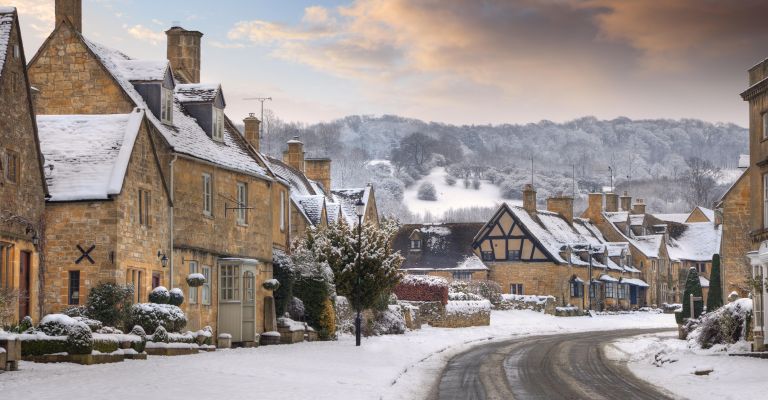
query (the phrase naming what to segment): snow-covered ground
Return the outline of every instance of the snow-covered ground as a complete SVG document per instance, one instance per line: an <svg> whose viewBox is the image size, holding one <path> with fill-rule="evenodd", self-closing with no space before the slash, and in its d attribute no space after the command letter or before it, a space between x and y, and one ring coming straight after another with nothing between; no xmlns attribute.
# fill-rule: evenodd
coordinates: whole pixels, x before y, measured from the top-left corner
<svg viewBox="0 0 768 400"><path fill-rule="evenodd" d="M455 329L427 327L404 334L365 338L361 348L354 347L354 337L346 336L335 342L317 342L243 349L224 350L189 356L170 357L150 356L148 360L89 366L66 364L40 364L21 362L20 371L0 375L0 394L9 399L33 398L37 400L52 399L150 399L233 398L330 399L419 399L427 395L448 359L471 346L489 340L499 340L525 335L633 328L676 327L673 318L667 314L638 313L606 316L560 318L530 311L492 311L491 326Z"/></svg>
<svg viewBox="0 0 768 400"><path fill-rule="evenodd" d="M432 168L429 174L406 189L404 195L404 201L411 213L423 215L427 211L433 215L439 217L447 210L471 207L496 207L505 201L516 204L520 201L512 201L503 199L500 188L486 180L482 180L480 188L476 190L471 187L465 188L462 180L458 180L452 187L445 182L446 170L442 167ZM437 194L437 201L427 201L418 199L417 194L419 186L427 181L435 186Z"/></svg>
<svg viewBox="0 0 768 400"><path fill-rule="evenodd" d="M729 356L721 346L706 350L689 348L687 341L678 340L676 332L648 335L620 340L606 347L606 355L611 359L626 360L631 371L638 377L666 390L676 396L693 399L764 399L768 394L768 376L766 372L767 360L743 357ZM730 352L748 351L749 346L745 341L731 346ZM695 371L712 370L708 375L696 375Z"/></svg>

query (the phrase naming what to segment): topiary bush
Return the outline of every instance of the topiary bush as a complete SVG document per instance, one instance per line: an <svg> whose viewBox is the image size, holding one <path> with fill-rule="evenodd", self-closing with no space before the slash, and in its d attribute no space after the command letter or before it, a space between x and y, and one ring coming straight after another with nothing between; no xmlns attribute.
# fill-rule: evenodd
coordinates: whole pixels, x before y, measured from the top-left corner
<svg viewBox="0 0 768 400"><path fill-rule="evenodd" d="M135 325L130 332L131 335L135 335L140 337L145 340L146 340L147 336L145 330L139 325Z"/></svg>
<svg viewBox="0 0 768 400"><path fill-rule="evenodd" d="M317 330L319 340L332 340L336 338L336 329L335 312L333 304L329 298L326 298L323 303L323 307L318 319Z"/></svg>
<svg viewBox="0 0 768 400"><path fill-rule="evenodd" d="M86 310L85 306L79 306L71 305L63 309L61 313L70 317L82 317L86 316Z"/></svg>
<svg viewBox="0 0 768 400"><path fill-rule="evenodd" d="M69 331L66 342L67 352L70 354L90 354L93 348L93 337L90 328L82 322L78 322L69 326Z"/></svg>
<svg viewBox="0 0 768 400"><path fill-rule="evenodd" d="M710 273L710 283L708 293L706 300L707 308L707 312L710 313L715 311L723 306L723 298L722 283L720 273L720 255L714 254L712 261L712 267Z"/></svg>
<svg viewBox="0 0 768 400"><path fill-rule="evenodd" d="M119 343L117 340L101 339L93 339L93 350L103 353L111 353L119 349Z"/></svg>
<svg viewBox="0 0 768 400"><path fill-rule="evenodd" d="M171 295L167 288L162 286L158 286L150 292L148 296L149 302L157 304L168 304L170 300Z"/></svg>
<svg viewBox="0 0 768 400"><path fill-rule="evenodd" d="M129 325L139 325L147 332L154 332L158 326L162 326L171 332L178 332L186 326L187 320L185 315L179 307L168 304L140 303L132 306L130 310Z"/></svg>
<svg viewBox="0 0 768 400"><path fill-rule="evenodd" d="M195 288L193 287L198 287L203 286L204 283L205 285L206 280L204 275L200 273L194 273L187 276L186 281L190 287Z"/></svg>
<svg viewBox="0 0 768 400"><path fill-rule="evenodd" d="M36 335L33 337L26 337L21 342L21 350L22 356L39 356L47 354L62 353L67 352L67 342L65 338L57 337L51 337L43 335Z"/></svg>
<svg viewBox="0 0 768 400"><path fill-rule="evenodd" d="M702 297L702 289L697 269L693 267L689 269L686 280L684 294L682 304L682 318L687 319L691 317L690 302L690 297ZM703 301L694 301L693 319L697 318L703 313Z"/></svg>
<svg viewBox="0 0 768 400"><path fill-rule="evenodd" d="M263 288L267 290L273 291L277 290L280 286L280 282L276 279L270 279L265 281L262 285Z"/></svg>
<svg viewBox="0 0 768 400"><path fill-rule="evenodd" d="M88 318L100 321L103 325L123 328L133 299L133 286L124 286L112 283L100 283L90 290L84 312L79 316L87 316Z"/></svg>
<svg viewBox="0 0 768 400"><path fill-rule="evenodd" d="M182 305L184 301L184 296L182 290L178 288L174 288L170 290L169 295L169 299L168 304L170 304L178 307Z"/></svg>
<svg viewBox="0 0 768 400"><path fill-rule="evenodd" d="M152 341L156 343L168 343L169 341L169 337L168 333L164 327L160 326L158 326L154 332L152 336Z"/></svg>
<svg viewBox="0 0 768 400"><path fill-rule="evenodd" d="M298 321L303 321L305 316L305 309L303 301L297 297L293 297L288 308L287 312L291 319Z"/></svg>
<svg viewBox="0 0 768 400"><path fill-rule="evenodd" d="M98 330L102 329L103 325L100 321L93 319L92 319L85 317L73 317L73 319L79 322L86 324L92 332L100 331Z"/></svg>
<svg viewBox="0 0 768 400"><path fill-rule="evenodd" d="M79 323L72 318L62 314L50 314L43 317L43 318L38 326L38 329L48 336L67 336L69 332L69 327Z"/></svg>
<svg viewBox="0 0 768 400"><path fill-rule="evenodd" d="M33 322L30 316L25 316L21 321L18 327L18 333L22 333L27 331L33 328Z"/></svg>

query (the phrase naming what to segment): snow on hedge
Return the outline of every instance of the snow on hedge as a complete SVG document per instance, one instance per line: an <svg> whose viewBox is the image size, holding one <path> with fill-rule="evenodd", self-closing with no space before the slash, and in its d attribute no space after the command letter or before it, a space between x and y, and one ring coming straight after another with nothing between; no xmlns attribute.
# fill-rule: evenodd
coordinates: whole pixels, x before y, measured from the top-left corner
<svg viewBox="0 0 768 400"><path fill-rule="evenodd" d="M421 275L409 275L404 276L399 283L406 285L424 285L432 287L448 287L448 281L444 278L435 276Z"/></svg>
<svg viewBox="0 0 768 400"><path fill-rule="evenodd" d="M449 301L446 306L446 315L468 315L480 313L490 313L491 307L490 301L486 300L481 300L477 301Z"/></svg>
<svg viewBox="0 0 768 400"><path fill-rule="evenodd" d="M747 330L753 310L753 304L751 299L747 298L742 298L728 304L712 312L707 313L703 315L696 321L691 322L693 329L687 336L689 347L693 347L709 348L715 345L721 345L728 346L736 343L745 341L748 334Z"/></svg>
<svg viewBox="0 0 768 400"><path fill-rule="evenodd" d="M546 304L547 300L555 300L554 296L525 295L507 294L502 294L503 301L511 301L529 303L533 303L537 304L542 305Z"/></svg>

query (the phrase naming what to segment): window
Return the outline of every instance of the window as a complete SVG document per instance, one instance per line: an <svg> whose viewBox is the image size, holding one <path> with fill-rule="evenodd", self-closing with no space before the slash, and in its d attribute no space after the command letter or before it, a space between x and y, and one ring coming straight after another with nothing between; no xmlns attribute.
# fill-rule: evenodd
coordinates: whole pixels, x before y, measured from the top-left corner
<svg viewBox="0 0 768 400"><path fill-rule="evenodd" d="M412 240L410 241L411 245L410 247L411 249L412 250L420 250L421 248L421 240Z"/></svg>
<svg viewBox="0 0 768 400"><path fill-rule="evenodd" d="M19 77L18 73L14 72L12 72L10 76L11 84L11 93L15 94L18 92L19 82Z"/></svg>
<svg viewBox="0 0 768 400"><path fill-rule="evenodd" d="M593 280L589 286L589 292L590 298L595 298L597 297L596 294L599 287L599 282L597 282Z"/></svg>
<svg viewBox="0 0 768 400"><path fill-rule="evenodd" d="M223 127L224 123L223 114L223 110L219 109L220 108L213 107L212 124L212 138L219 141L223 141Z"/></svg>
<svg viewBox="0 0 768 400"><path fill-rule="evenodd" d="M239 266L233 265L222 265L220 271L220 277L221 281L220 288L221 301L240 301L239 280Z"/></svg>
<svg viewBox="0 0 768 400"><path fill-rule="evenodd" d="M134 295L133 298L135 303L142 302L143 277L143 271L139 270L135 270L131 269L133 270L129 270L129 277L130 283L133 287L134 291Z"/></svg>
<svg viewBox="0 0 768 400"><path fill-rule="evenodd" d="M18 153L10 149L6 151L5 160L5 179L10 182L15 183L19 183L19 158Z"/></svg>
<svg viewBox="0 0 768 400"><path fill-rule="evenodd" d="M618 298L621 299L625 299L628 297L627 294L628 290L628 285L624 284L618 284Z"/></svg>
<svg viewBox="0 0 768 400"><path fill-rule="evenodd" d="M202 287L202 305L211 305L211 268L208 266L202 266L202 273L205 278L205 282Z"/></svg>
<svg viewBox="0 0 768 400"><path fill-rule="evenodd" d="M161 284L161 273L157 271L153 271L152 274L152 289L154 289L160 286Z"/></svg>
<svg viewBox="0 0 768 400"><path fill-rule="evenodd" d="M14 58L18 59L20 56L20 47L18 44L14 44L13 49L13 54Z"/></svg>
<svg viewBox="0 0 768 400"><path fill-rule="evenodd" d="M579 298L583 297L583 290L584 286L582 281L572 280L570 284L570 296L573 297Z"/></svg>
<svg viewBox="0 0 768 400"><path fill-rule="evenodd" d="M150 216L151 202L151 197L150 192L145 190L139 189L138 194L138 200L139 222L141 226L147 227L151 226Z"/></svg>
<svg viewBox="0 0 768 400"><path fill-rule="evenodd" d="M244 282L244 291L245 297L244 301L247 303L254 303L255 299L255 278L253 273L249 271L246 271L243 276Z"/></svg>
<svg viewBox="0 0 768 400"><path fill-rule="evenodd" d="M482 260L485 261L494 261L494 255L492 251L483 251L481 252Z"/></svg>
<svg viewBox="0 0 768 400"><path fill-rule="evenodd" d="M608 298L614 298L615 296L615 286L616 284L612 282L606 282L605 285L605 296Z"/></svg>
<svg viewBox="0 0 768 400"><path fill-rule="evenodd" d="M702 273L706 273L706 263L697 263L696 268L697 266L697 272Z"/></svg>
<svg viewBox="0 0 768 400"><path fill-rule="evenodd" d="M472 275L471 271L457 271L453 272L453 278L454 280L467 281L471 281Z"/></svg>
<svg viewBox="0 0 768 400"><path fill-rule="evenodd" d="M198 300L198 288L189 286L189 304L196 304ZM195 261L189 261L189 275L198 273L198 263Z"/></svg>
<svg viewBox="0 0 768 400"><path fill-rule="evenodd" d="M761 114L762 122L762 138L764 139L768 139L768 112L765 112Z"/></svg>
<svg viewBox="0 0 768 400"><path fill-rule="evenodd" d="M519 250L512 250L508 251L508 260L521 260L521 251Z"/></svg>
<svg viewBox="0 0 768 400"><path fill-rule="evenodd" d="M239 182L237 184L237 223L240 225L247 225L247 217L248 197L247 184Z"/></svg>
<svg viewBox="0 0 768 400"><path fill-rule="evenodd" d="M280 195L280 230L283 231L285 230L285 192L281 190Z"/></svg>
<svg viewBox="0 0 768 400"><path fill-rule="evenodd" d="M210 174L204 173L202 176L203 202L203 213L208 216L212 216L212 200L213 202L212 193L212 183Z"/></svg>
<svg viewBox="0 0 768 400"><path fill-rule="evenodd" d="M79 298L80 290L79 292L80 280L80 271L69 271L69 278L68 301L68 305L79 305Z"/></svg>
<svg viewBox="0 0 768 400"><path fill-rule="evenodd" d="M160 118L163 123L172 124L173 120L173 90L161 86L161 118Z"/></svg>
<svg viewBox="0 0 768 400"><path fill-rule="evenodd" d="M510 284L510 292L511 294L522 295L524 294L523 288L523 284L517 283L512 283L514 284Z"/></svg>

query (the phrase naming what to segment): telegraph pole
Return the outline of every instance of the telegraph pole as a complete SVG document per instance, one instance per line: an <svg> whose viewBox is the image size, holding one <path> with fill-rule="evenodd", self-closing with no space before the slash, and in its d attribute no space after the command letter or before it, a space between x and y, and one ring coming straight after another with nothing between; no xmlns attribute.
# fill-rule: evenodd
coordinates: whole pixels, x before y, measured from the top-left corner
<svg viewBox="0 0 768 400"><path fill-rule="evenodd" d="M261 105L261 120L259 126L260 130L259 133L259 137L260 141L264 141L264 101L272 101L272 97L256 97L254 98L244 98L243 100L249 101L252 100L260 101ZM269 144L267 141L267 154L269 150Z"/></svg>

